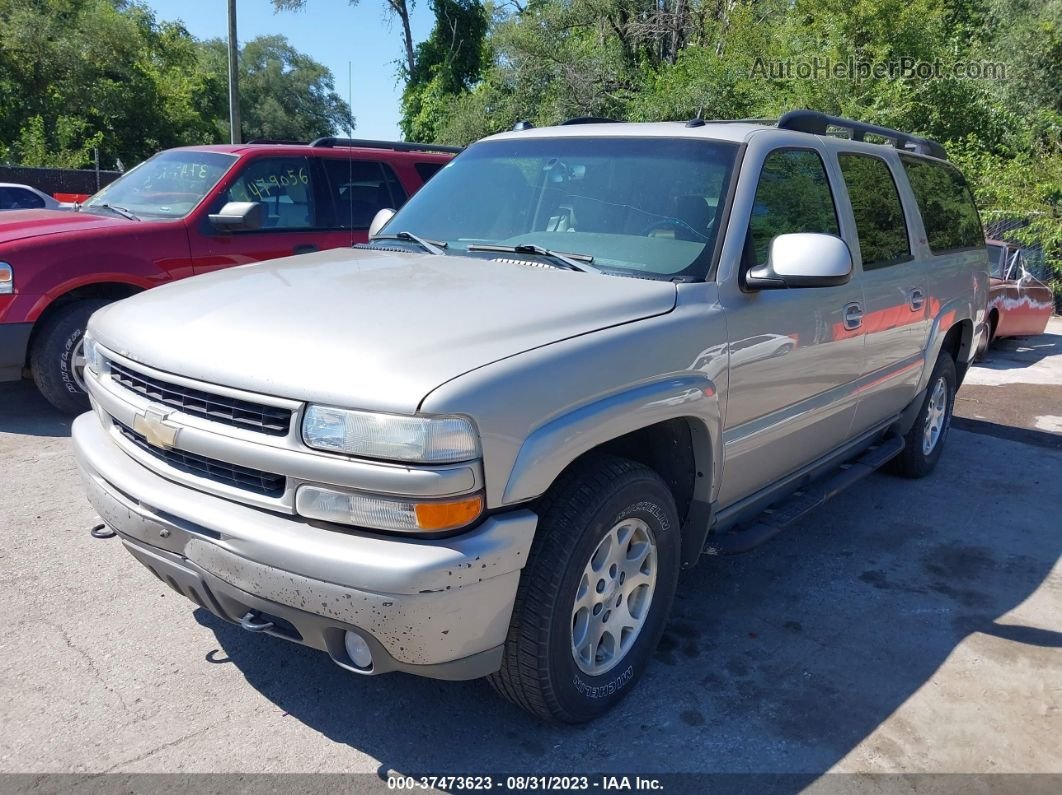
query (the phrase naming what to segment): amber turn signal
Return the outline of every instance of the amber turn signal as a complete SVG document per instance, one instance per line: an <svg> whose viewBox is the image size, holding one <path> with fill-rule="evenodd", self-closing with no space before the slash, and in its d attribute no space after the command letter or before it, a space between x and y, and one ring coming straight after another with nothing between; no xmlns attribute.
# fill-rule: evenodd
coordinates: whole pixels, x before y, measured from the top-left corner
<svg viewBox="0 0 1062 795"><path fill-rule="evenodd" d="M478 494L457 501L422 503L415 504L414 508L418 527L422 530L431 531L439 531L457 528L469 524L479 517L483 510L483 496Z"/></svg>

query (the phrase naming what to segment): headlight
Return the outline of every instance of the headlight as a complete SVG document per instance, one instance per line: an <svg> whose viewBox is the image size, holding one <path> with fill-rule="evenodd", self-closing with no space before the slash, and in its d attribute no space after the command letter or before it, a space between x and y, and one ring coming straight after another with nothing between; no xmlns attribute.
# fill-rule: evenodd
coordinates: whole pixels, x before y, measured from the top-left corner
<svg viewBox="0 0 1062 795"><path fill-rule="evenodd" d="M86 332L83 338L83 346L86 368L98 374L101 368L101 357L98 346L95 340Z"/></svg>
<svg viewBox="0 0 1062 795"><path fill-rule="evenodd" d="M321 450L343 453L354 456L406 462L431 463L449 463L475 459L479 452L477 435L471 421L460 417L417 417L348 410L312 405L305 412L302 427L303 439L308 446Z"/></svg>
<svg viewBox="0 0 1062 795"><path fill-rule="evenodd" d="M303 484L296 493L296 512L303 517L376 529L406 532L435 532L455 529L470 524L482 514L483 500L481 493L446 501L416 502L367 494L350 493Z"/></svg>
<svg viewBox="0 0 1062 795"><path fill-rule="evenodd" d="M14 294L13 270L11 265L5 262L0 262L0 295L9 294Z"/></svg>

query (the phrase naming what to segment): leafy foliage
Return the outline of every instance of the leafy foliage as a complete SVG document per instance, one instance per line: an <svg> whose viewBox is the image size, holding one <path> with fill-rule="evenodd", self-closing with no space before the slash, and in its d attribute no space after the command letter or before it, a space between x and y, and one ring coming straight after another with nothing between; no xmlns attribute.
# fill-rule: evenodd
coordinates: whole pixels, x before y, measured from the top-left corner
<svg viewBox="0 0 1062 795"><path fill-rule="evenodd" d="M223 44L217 42L199 43L180 23L159 23L145 6L124 0L0 0L0 160L30 165L81 167L92 165L94 147L99 147L102 166L132 165L163 148L227 140L227 66ZM332 75L324 67L290 47L282 37L268 37L247 43L241 62L242 113L246 136L319 136L351 125L349 107L334 93Z"/></svg>

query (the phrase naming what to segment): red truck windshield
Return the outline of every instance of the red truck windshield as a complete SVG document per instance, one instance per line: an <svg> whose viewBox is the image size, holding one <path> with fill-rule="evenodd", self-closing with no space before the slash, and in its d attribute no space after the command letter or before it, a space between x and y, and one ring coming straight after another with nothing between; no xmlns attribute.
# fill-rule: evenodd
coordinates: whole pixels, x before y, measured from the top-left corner
<svg viewBox="0 0 1062 795"><path fill-rule="evenodd" d="M236 160L236 156L211 152L179 150L163 152L145 161L87 200L82 206L83 211L106 211L110 208L118 208L139 217L158 218L182 218L192 211L213 188Z"/></svg>

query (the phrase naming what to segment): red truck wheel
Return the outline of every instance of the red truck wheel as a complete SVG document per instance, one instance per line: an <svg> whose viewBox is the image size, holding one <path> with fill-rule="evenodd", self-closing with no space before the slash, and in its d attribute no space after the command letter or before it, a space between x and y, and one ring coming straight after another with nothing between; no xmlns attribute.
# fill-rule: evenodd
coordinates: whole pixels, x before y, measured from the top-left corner
<svg viewBox="0 0 1062 795"><path fill-rule="evenodd" d="M34 381L41 394L56 408L64 413L75 414L88 410L90 406L82 381L83 357L79 360L82 340L89 317L97 310L109 303L105 300L82 300L59 309L49 317L35 335L30 352L30 363Z"/></svg>

